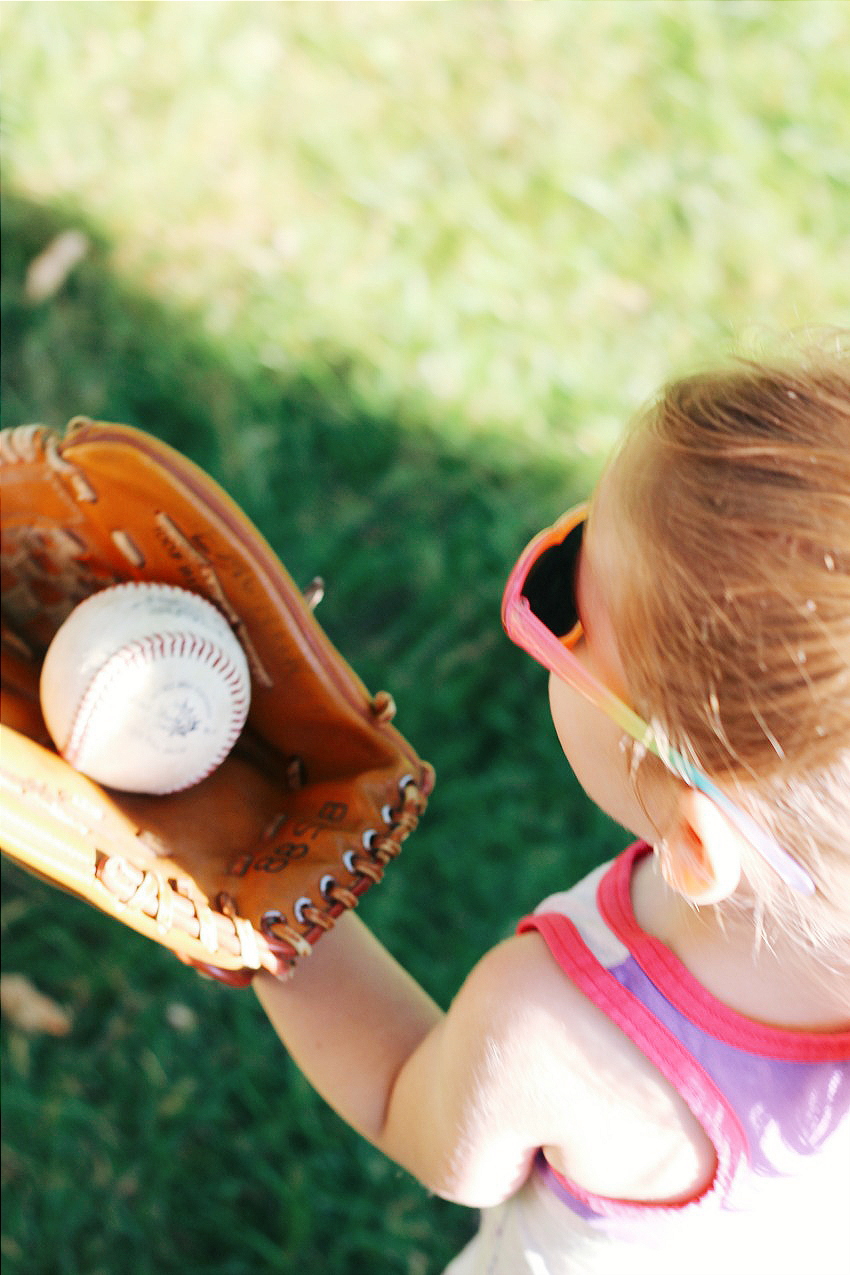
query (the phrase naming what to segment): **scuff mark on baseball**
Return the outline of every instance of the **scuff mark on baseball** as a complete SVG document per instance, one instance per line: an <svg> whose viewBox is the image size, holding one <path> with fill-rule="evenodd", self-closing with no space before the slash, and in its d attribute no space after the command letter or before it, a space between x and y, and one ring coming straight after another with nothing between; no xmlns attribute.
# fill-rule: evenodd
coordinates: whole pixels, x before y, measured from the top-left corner
<svg viewBox="0 0 850 1275"><path fill-rule="evenodd" d="M55 746L71 765L103 785L129 792L159 794L179 791L200 782L226 758L244 726L250 703L250 673L245 653L223 615L208 600L182 588L158 583L129 582L105 589L80 602L57 631L45 655L40 684L41 709Z"/></svg>

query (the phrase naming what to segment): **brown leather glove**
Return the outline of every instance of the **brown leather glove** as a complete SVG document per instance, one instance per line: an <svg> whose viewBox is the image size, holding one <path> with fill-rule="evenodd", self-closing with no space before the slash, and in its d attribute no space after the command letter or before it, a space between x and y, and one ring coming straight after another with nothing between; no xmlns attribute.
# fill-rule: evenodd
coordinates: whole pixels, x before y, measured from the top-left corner
<svg viewBox="0 0 850 1275"><path fill-rule="evenodd" d="M244 985L260 967L285 977L335 919L381 877L423 811L434 774L390 723L395 709L389 694L371 695L318 626L308 597L298 590L268 544L224 491L197 466L155 438L131 427L76 418L63 438L42 426L25 426L0 433L3 635L0 764L0 844L5 854L34 873L91 903L225 982ZM133 795L106 789L73 769L53 748L40 711L38 691L41 662L52 635L76 604L94 592L123 581L163 582L199 593L217 606L242 644L251 668L251 710L239 742L218 769L195 787L167 796Z"/></svg>

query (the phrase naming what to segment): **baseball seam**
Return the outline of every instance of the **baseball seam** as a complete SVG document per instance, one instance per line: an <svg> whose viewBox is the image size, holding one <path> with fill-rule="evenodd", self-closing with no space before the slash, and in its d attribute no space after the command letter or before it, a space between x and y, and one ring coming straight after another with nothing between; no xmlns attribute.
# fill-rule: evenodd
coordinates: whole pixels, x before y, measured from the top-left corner
<svg viewBox="0 0 850 1275"><path fill-rule="evenodd" d="M223 650L211 640L177 632L164 632L133 640L113 654L102 668L97 671L85 691L73 718L65 746L61 751L70 765L76 765L81 755L94 713L103 702L107 701L114 683L131 667L173 656L189 656L217 671L230 689L230 719L225 739L209 765L192 782L170 790L174 792L194 785L211 774L226 757L239 735L244 724L248 700L244 692L244 682L240 671Z"/></svg>

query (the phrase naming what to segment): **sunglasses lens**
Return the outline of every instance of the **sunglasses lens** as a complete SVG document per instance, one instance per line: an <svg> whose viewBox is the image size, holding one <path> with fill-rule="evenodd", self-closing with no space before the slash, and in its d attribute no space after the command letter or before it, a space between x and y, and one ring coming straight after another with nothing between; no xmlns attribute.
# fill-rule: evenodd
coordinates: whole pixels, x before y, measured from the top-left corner
<svg viewBox="0 0 850 1275"><path fill-rule="evenodd" d="M583 520L569 532L564 541L543 551L528 572L522 592L535 616L557 637L563 637L575 627L579 620L575 596L575 579L584 525Z"/></svg>

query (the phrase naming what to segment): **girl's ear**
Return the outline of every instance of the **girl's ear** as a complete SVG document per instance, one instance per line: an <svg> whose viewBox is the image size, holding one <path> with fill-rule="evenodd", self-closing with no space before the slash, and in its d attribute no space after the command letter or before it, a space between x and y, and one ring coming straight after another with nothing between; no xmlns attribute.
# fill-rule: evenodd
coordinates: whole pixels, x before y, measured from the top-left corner
<svg viewBox="0 0 850 1275"><path fill-rule="evenodd" d="M668 885L694 904L703 905L718 903L733 894L740 881L744 844L742 836L721 810L703 793L688 787L682 787L673 825L664 840L666 852L661 855L661 868Z"/></svg>

